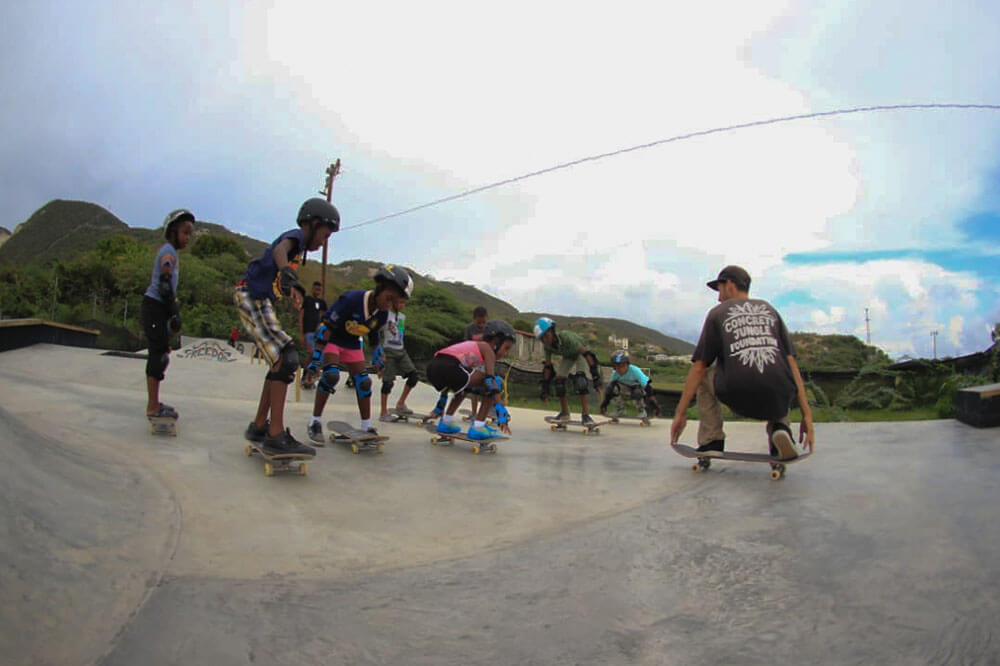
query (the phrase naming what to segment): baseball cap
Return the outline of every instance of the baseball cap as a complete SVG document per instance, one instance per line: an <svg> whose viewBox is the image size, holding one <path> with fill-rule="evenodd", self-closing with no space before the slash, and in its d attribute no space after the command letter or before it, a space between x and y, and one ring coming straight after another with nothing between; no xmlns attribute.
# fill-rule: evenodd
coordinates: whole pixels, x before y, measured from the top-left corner
<svg viewBox="0 0 1000 666"><path fill-rule="evenodd" d="M718 285L720 281L729 281L733 282L743 289L748 290L750 286L751 280L749 273L740 266L730 265L723 268L716 279L707 283L708 287L718 292Z"/></svg>

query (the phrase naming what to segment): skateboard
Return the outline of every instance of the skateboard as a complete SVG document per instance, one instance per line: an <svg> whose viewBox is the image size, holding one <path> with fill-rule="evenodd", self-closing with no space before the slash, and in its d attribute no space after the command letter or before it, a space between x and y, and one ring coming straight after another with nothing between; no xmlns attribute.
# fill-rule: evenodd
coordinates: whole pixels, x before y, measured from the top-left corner
<svg viewBox="0 0 1000 666"><path fill-rule="evenodd" d="M401 412L394 408L387 410L387 413L393 417L392 422L404 422L408 423L411 419L421 426L425 425L429 422L438 418L438 416L433 414L407 413Z"/></svg>
<svg viewBox="0 0 1000 666"><path fill-rule="evenodd" d="M609 419L611 424L619 424L623 421L638 421L641 428L642 427L647 427L651 426L651 420L647 417L642 417L627 415L603 415Z"/></svg>
<svg viewBox="0 0 1000 666"><path fill-rule="evenodd" d="M261 445L251 442L246 445L245 452L248 457L256 453L265 459L264 470L265 476L271 477L277 472L296 472L301 476L306 476L308 469L307 462L315 457L308 454L271 454L264 450Z"/></svg>
<svg viewBox="0 0 1000 666"><path fill-rule="evenodd" d="M466 422L473 422L473 414L471 409L460 409L458 413L462 415L462 420ZM489 411L485 422L490 423L495 421L495 411L491 408Z"/></svg>
<svg viewBox="0 0 1000 666"><path fill-rule="evenodd" d="M707 456L699 455L696 449L683 444L671 444L672 448L679 454L688 458L694 458L698 461L692 465L692 471L701 472L708 470L713 460L730 460L748 462L768 463L771 467L771 480L779 480L784 478L787 466L801 461L810 456L812 452L807 451L795 458L787 460L782 460L763 453L733 452L725 451L722 456Z"/></svg>
<svg viewBox="0 0 1000 666"><path fill-rule="evenodd" d="M583 428L583 434L587 435L594 434L599 434L600 430L600 426L611 423L611 419L601 420L596 420L589 424L585 424L579 420L559 420L554 417L549 416L544 418L545 422L551 424L551 431L564 431L568 430L567 426L575 426Z"/></svg>
<svg viewBox="0 0 1000 666"><path fill-rule="evenodd" d="M177 419L172 417L161 417L149 416L148 419L150 423L151 434L156 435L177 437L176 425Z"/></svg>
<svg viewBox="0 0 1000 666"><path fill-rule="evenodd" d="M436 429L436 425L429 424L424 428L433 435L430 441L435 446L439 445L452 446L455 440L470 443L472 452L478 455L480 452L497 453L497 449L496 441L510 439L505 435L483 440L478 440L470 438L467 434L462 432L454 433L439 433Z"/></svg>
<svg viewBox="0 0 1000 666"><path fill-rule="evenodd" d="M384 444L390 437L382 435L375 435L358 429L345 422L335 421L327 422L327 428L330 432L329 439L332 442L342 443L350 446L352 453L359 454L361 450L373 450L377 453L382 453Z"/></svg>

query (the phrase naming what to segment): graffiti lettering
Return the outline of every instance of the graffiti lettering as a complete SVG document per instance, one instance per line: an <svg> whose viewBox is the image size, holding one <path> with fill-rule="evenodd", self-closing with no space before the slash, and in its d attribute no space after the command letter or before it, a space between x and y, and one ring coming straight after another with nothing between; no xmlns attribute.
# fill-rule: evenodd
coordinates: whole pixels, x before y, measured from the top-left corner
<svg viewBox="0 0 1000 666"><path fill-rule="evenodd" d="M215 342L205 341L188 348L179 353L179 358L203 359L214 360L220 362L232 362L237 360L234 356L232 352Z"/></svg>

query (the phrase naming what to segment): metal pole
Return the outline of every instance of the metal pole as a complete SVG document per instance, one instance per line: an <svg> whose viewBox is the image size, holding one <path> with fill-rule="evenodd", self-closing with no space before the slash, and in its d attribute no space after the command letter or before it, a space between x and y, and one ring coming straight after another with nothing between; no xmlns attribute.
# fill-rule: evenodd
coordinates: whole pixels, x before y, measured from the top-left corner
<svg viewBox="0 0 1000 666"><path fill-rule="evenodd" d="M932 338L933 352L933 359L936 360L936 338L939 332L935 330L930 333Z"/></svg>
<svg viewBox="0 0 1000 666"><path fill-rule="evenodd" d="M326 177L324 189L319 192L325 195L328 202L332 202L332 189L333 183L341 168L341 162L339 158L335 162L330 164L326 170ZM323 297L326 298L326 271L328 252L328 240L324 242L322 254L321 279L321 285Z"/></svg>

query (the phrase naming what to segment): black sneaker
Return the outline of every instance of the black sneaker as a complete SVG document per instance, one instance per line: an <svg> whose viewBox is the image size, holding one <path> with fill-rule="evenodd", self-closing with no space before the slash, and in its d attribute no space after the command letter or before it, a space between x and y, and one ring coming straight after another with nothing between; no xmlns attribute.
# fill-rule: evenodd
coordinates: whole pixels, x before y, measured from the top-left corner
<svg viewBox="0 0 1000 666"><path fill-rule="evenodd" d="M770 448L772 456L782 460L790 460L796 458L800 455L800 451L791 433L790 429L782 424L776 424L772 432L770 438Z"/></svg>
<svg viewBox="0 0 1000 666"><path fill-rule="evenodd" d="M555 421L569 421L571 417L569 413L564 412L560 412L560 413L554 416L553 419Z"/></svg>
<svg viewBox="0 0 1000 666"><path fill-rule="evenodd" d="M722 457L724 453L724 440L714 440L708 443L698 446L696 450L698 453L704 457Z"/></svg>
<svg viewBox="0 0 1000 666"><path fill-rule="evenodd" d="M246 440L258 443L263 442L266 437L269 423L265 422L264 428L257 428L254 422L252 420L247 427L244 434Z"/></svg>
<svg viewBox="0 0 1000 666"><path fill-rule="evenodd" d="M304 444L296 440L292 435L289 428L284 431L275 437L267 436L262 443L263 447L268 453L275 454L293 454L308 455L315 456L316 450L312 447Z"/></svg>
<svg viewBox="0 0 1000 666"><path fill-rule="evenodd" d="M581 422L585 425L589 425L594 423L594 421L592 417L588 414L582 414L581 418Z"/></svg>
<svg viewBox="0 0 1000 666"><path fill-rule="evenodd" d="M317 421L310 423L307 429L308 436L315 444L322 446L325 444L321 422Z"/></svg>
<svg viewBox="0 0 1000 666"><path fill-rule="evenodd" d="M365 432L370 435L377 437L379 434L375 427L369 427Z"/></svg>
<svg viewBox="0 0 1000 666"><path fill-rule="evenodd" d="M176 409L171 406L161 402L158 406L159 407L159 411L164 412L164 416L169 418L178 419L179 415Z"/></svg>

